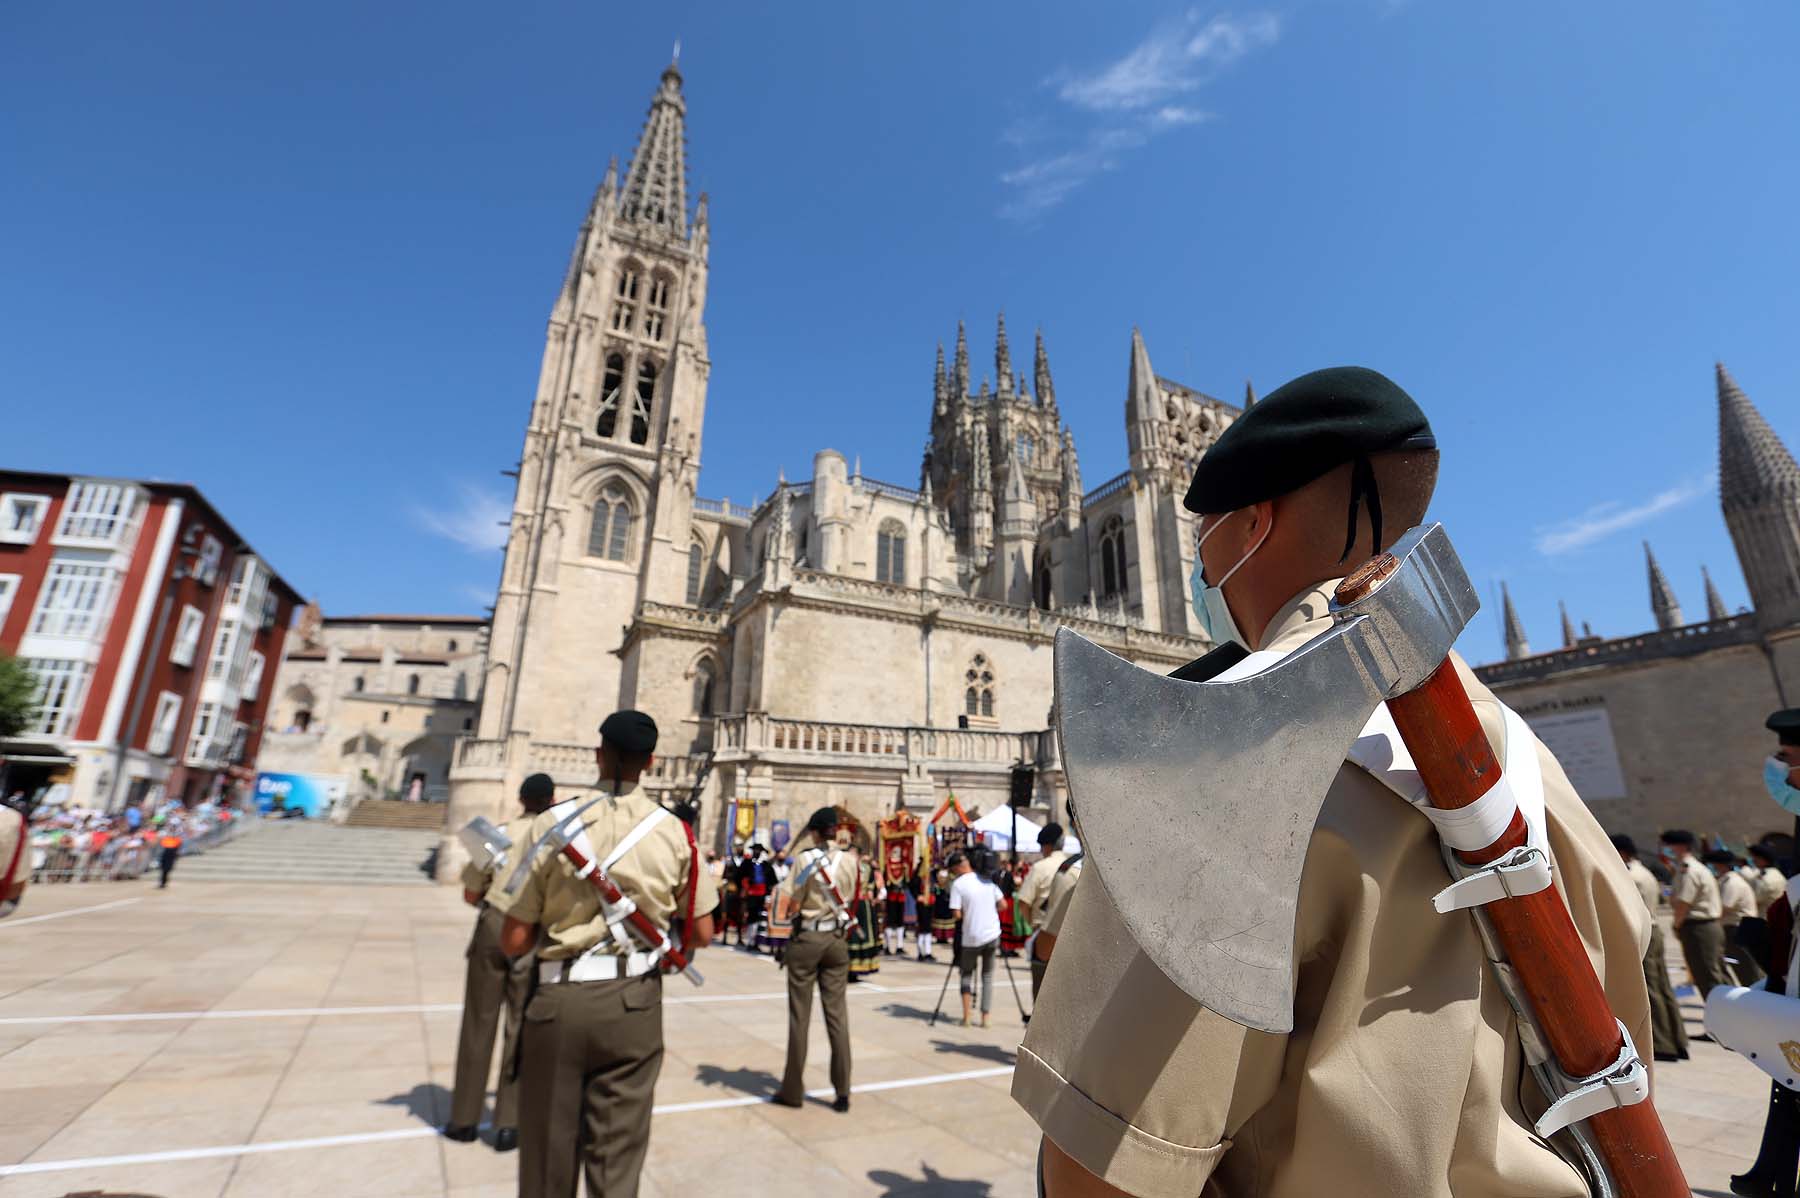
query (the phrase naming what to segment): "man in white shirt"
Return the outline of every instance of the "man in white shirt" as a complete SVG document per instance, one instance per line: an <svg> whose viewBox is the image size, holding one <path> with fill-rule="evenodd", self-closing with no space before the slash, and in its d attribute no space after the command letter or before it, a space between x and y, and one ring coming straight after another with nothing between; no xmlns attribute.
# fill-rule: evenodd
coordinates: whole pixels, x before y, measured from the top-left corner
<svg viewBox="0 0 1800 1198"><path fill-rule="evenodd" d="M952 855L949 864L954 879L950 893L950 905L959 922L956 941L960 991L962 1002L962 1026L969 1027L974 995L974 974L979 963L982 983L980 1006L982 1027L989 1027L995 962L1001 930L999 915L1000 893L998 888L974 867L969 855L960 852ZM976 849L971 851L985 859L985 850Z"/></svg>

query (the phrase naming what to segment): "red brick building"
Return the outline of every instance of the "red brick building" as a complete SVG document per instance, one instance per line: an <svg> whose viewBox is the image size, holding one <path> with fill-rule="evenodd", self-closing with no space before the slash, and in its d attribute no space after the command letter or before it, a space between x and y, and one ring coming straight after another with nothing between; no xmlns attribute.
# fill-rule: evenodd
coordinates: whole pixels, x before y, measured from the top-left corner
<svg viewBox="0 0 1800 1198"><path fill-rule="evenodd" d="M247 790L284 640L299 597L192 485L0 470L0 653L18 656L37 677L41 709L36 725L17 738L0 741L0 794L56 788L52 793L78 805L109 809L170 794L193 802Z"/></svg>

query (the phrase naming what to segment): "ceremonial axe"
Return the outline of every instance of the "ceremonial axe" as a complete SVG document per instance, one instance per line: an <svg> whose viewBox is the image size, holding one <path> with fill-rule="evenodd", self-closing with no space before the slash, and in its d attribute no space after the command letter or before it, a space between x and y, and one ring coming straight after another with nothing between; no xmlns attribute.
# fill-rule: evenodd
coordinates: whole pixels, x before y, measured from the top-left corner
<svg viewBox="0 0 1800 1198"><path fill-rule="evenodd" d="M1284 1035L1293 1029L1294 927L1302 864L1325 795L1376 707L1385 701L1434 808L1471 806L1499 782L1502 772L1447 653L1480 604L1441 524L1413 529L1346 579L1334 597L1331 628L1288 654L1256 654L1211 682L1188 682L1145 671L1063 628L1055 645L1055 686L1064 769L1088 857L1136 945L1179 987L1210 1011L1255 1030ZM1624 1048L1622 1034L1562 900L1553 886L1481 907L1562 1075L1594 1090L1606 1089ZM1654 1107L1641 1100L1582 1117L1578 1139L1593 1146L1610 1176L1599 1192L1634 1197L1689 1192ZM1457 854L1469 866L1486 865L1526 846L1527 829L1516 809L1505 832L1482 850Z"/></svg>

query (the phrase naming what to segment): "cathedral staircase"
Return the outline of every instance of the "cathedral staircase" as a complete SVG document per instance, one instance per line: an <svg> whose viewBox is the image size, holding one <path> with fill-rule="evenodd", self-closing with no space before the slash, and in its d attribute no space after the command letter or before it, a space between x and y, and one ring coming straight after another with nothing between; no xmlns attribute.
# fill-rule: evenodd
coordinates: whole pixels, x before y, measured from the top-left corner
<svg viewBox="0 0 1800 1198"><path fill-rule="evenodd" d="M184 856L176 867L175 882L200 881L364 885L430 885L433 880L430 871L441 834L442 806L438 806L439 827L434 829L407 829L339 826L320 820L267 820L233 840L195 856Z"/></svg>
<svg viewBox="0 0 1800 1198"><path fill-rule="evenodd" d="M353 808L345 822L348 827L444 831L447 819L447 804L398 800L364 799Z"/></svg>

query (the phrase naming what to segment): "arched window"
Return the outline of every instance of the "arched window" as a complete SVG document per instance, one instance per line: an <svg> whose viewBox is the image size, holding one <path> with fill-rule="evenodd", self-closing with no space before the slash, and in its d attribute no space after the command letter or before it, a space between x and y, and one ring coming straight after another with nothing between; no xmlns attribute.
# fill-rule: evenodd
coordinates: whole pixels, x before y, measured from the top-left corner
<svg viewBox="0 0 1800 1198"><path fill-rule="evenodd" d="M650 416L657 375L656 366L647 360L639 364L636 391L633 407L630 432L631 443L642 445L647 442L650 430Z"/></svg>
<svg viewBox="0 0 1800 1198"><path fill-rule="evenodd" d="M448 640L447 647L447 652L456 652L458 648L458 641L453 638Z"/></svg>
<svg viewBox="0 0 1800 1198"><path fill-rule="evenodd" d="M1015 440L1015 450L1019 466L1029 469L1031 467L1036 443L1029 433L1019 433Z"/></svg>
<svg viewBox="0 0 1800 1198"><path fill-rule="evenodd" d="M1047 549L1039 552L1035 560L1033 580L1034 599L1040 609L1051 610L1053 606L1053 579L1050 553Z"/></svg>
<svg viewBox="0 0 1800 1198"><path fill-rule="evenodd" d="M1105 522L1099 542L1100 548L1103 598L1111 598L1127 591L1125 540L1122 522L1116 515Z"/></svg>
<svg viewBox="0 0 1800 1198"><path fill-rule="evenodd" d="M704 553L702 544L696 541L691 544L688 552L686 590L686 602L691 605L697 605L701 598L704 561Z"/></svg>
<svg viewBox="0 0 1800 1198"><path fill-rule="evenodd" d="M594 503L588 548L589 555L616 561L627 560L633 516L628 497L622 488L614 484L606 487Z"/></svg>
<svg viewBox="0 0 1800 1198"><path fill-rule="evenodd" d="M809 565L809 531L808 524L802 520L797 533L797 547L795 559L796 566L805 567Z"/></svg>
<svg viewBox="0 0 1800 1198"><path fill-rule="evenodd" d="M407 684L407 693L410 695L417 695L420 689L421 679L419 675L415 673L409 676Z"/></svg>
<svg viewBox="0 0 1800 1198"><path fill-rule="evenodd" d="M595 433L602 438L611 438L615 433L620 407L625 365L623 355L615 353L607 356L601 391L601 396Z"/></svg>
<svg viewBox="0 0 1800 1198"><path fill-rule="evenodd" d="M907 576L905 559L906 539L905 527L897 521L890 520L883 523L878 532L877 557L877 581L905 585Z"/></svg>
<svg viewBox="0 0 1800 1198"><path fill-rule="evenodd" d="M649 285L644 322L644 335L650 342L659 342L663 339L668 313L672 281L667 275L659 274L652 276Z"/></svg>
<svg viewBox="0 0 1800 1198"><path fill-rule="evenodd" d="M636 310L640 281L637 268L632 264L621 265L616 290L616 296L612 324L612 330L630 333L636 322Z"/></svg>
<svg viewBox="0 0 1800 1198"><path fill-rule="evenodd" d="M693 710L696 715L706 717L714 714L713 704L714 700L715 672L710 660L703 660L695 666L693 681Z"/></svg>
<svg viewBox="0 0 1800 1198"><path fill-rule="evenodd" d="M981 653L976 653L965 675L965 711L967 715L993 717L995 710L995 678L991 662Z"/></svg>

